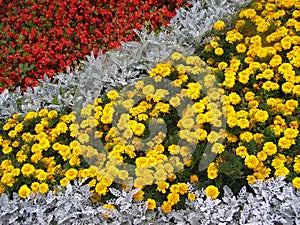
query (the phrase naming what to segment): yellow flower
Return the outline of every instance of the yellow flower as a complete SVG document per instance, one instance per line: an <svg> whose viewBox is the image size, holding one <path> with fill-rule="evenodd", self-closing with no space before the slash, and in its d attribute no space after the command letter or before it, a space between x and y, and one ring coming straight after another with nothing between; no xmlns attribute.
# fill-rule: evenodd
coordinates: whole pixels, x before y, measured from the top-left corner
<svg viewBox="0 0 300 225"><path fill-rule="evenodd" d="M28 176L32 175L35 171L35 169L33 165L27 163L23 165L21 169L21 171L24 176Z"/></svg>
<svg viewBox="0 0 300 225"><path fill-rule="evenodd" d="M67 179L68 178L70 180L75 180L77 178L78 172L76 169L72 168L71 168L69 169L68 169L65 175Z"/></svg>
<svg viewBox="0 0 300 225"><path fill-rule="evenodd" d="M167 214L168 212L169 214L172 210L172 205L168 202L164 201L161 207L162 211Z"/></svg>
<svg viewBox="0 0 300 225"><path fill-rule="evenodd" d="M39 185L41 185L37 182L33 182L30 187L31 187L31 189L34 193L38 191L39 189Z"/></svg>
<svg viewBox="0 0 300 225"><path fill-rule="evenodd" d="M181 195L183 195L187 193L188 191L188 185L185 183L181 183L177 184L179 185L179 192L177 192Z"/></svg>
<svg viewBox="0 0 300 225"><path fill-rule="evenodd" d="M118 92L115 90L110 90L107 94L108 99L112 101L116 99L118 96Z"/></svg>
<svg viewBox="0 0 300 225"><path fill-rule="evenodd" d="M289 139L285 137L281 137L283 138L280 138L278 142L278 146L281 148L288 149L290 148L292 144L295 144L295 141L293 139Z"/></svg>
<svg viewBox="0 0 300 225"><path fill-rule="evenodd" d="M259 161L255 155L248 155L250 156L246 156L245 160L245 164L249 169L253 169L257 168L257 167L259 163Z"/></svg>
<svg viewBox="0 0 300 225"><path fill-rule="evenodd" d="M28 187L25 183L25 185L22 185L19 190L18 193L20 197L25 199L29 196L31 191L29 187L28 189Z"/></svg>
<svg viewBox="0 0 300 225"><path fill-rule="evenodd" d="M241 157L244 158L249 155L247 151L247 148L244 146L241 146L237 147L235 151L237 153L235 154Z"/></svg>
<svg viewBox="0 0 300 225"><path fill-rule="evenodd" d="M193 183L195 183L199 181L199 179L197 175L192 175L190 178L190 182Z"/></svg>
<svg viewBox="0 0 300 225"><path fill-rule="evenodd" d="M211 151L216 154L221 154L223 151L224 153L225 147L223 144L219 143L214 143L212 147Z"/></svg>
<svg viewBox="0 0 300 225"><path fill-rule="evenodd" d="M137 123L133 126L132 130L135 135L140 136L144 133L145 127L145 125L141 123Z"/></svg>
<svg viewBox="0 0 300 225"><path fill-rule="evenodd" d="M164 181L160 181L156 183L157 187L157 189L155 190L159 191L164 194L165 192L166 194L166 189L170 188L169 187L169 183L168 183Z"/></svg>
<svg viewBox="0 0 300 225"><path fill-rule="evenodd" d="M221 48L219 47L214 50L216 51L214 51L217 56L220 56L224 54L224 50Z"/></svg>
<svg viewBox="0 0 300 225"><path fill-rule="evenodd" d="M268 156L266 152L265 151L261 151L257 153L257 157L259 161L265 161L266 160Z"/></svg>
<svg viewBox="0 0 300 225"><path fill-rule="evenodd" d="M181 53L177 52L175 52L171 55L171 59L177 61L184 58L184 57Z"/></svg>
<svg viewBox="0 0 300 225"><path fill-rule="evenodd" d="M219 22L218 20L215 24L214 22L213 28L217 30L223 30L225 26L225 25L224 21L219 20Z"/></svg>
<svg viewBox="0 0 300 225"><path fill-rule="evenodd" d="M216 199L218 196L220 192L219 192L218 188L213 185L209 185L205 190L206 196L211 198L212 199Z"/></svg>
<svg viewBox="0 0 300 225"><path fill-rule="evenodd" d="M300 189L300 177L295 177L292 181L293 186L297 189Z"/></svg>
<svg viewBox="0 0 300 225"><path fill-rule="evenodd" d="M277 146L272 142L266 142L265 144L264 142L263 150L266 154L267 152L267 155L271 156L277 153Z"/></svg>
<svg viewBox="0 0 300 225"><path fill-rule="evenodd" d="M207 171L208 177L208 178L212 180L216 178L217 178L218 174L218 170L216 169L211 169Z"/></svg>
<svg viewBox="0 0 300 225"><path fill-rule="evenodd" d="M249 128L250 123L248 119L243 118L241 119L240 119L237 121L238 125L241 129L244 129Z"/></svg>
<svg viewBox="0 0 300 225"><path fill-rule="evenodd" d="M58 112L54 110L51 110L48 114L48 118L52 119L53 118L54 118L58 116Z"/></svg>
<svg viewBox="0 0 300 225"><path fill-rule="evenodd" d="M234 105L236 105L240 103L241 99L241 98L237 93L233 92L234 93L229 93L231 94L227 97L229 97L229 101Z"/></svg>
<svg viewBox="0 0 300 225"><path fill-rule="evenodd" d="M257 181L254 175L248 175L247 178L248 184L255 184Z"/></svg>
<svg viewBox="0 0 300 225"><path fill-rule="evenodd" d="M60 184L62 187L66 187L70 181L68 178L65 177L60 180Z"/></svg>
<svg viewBox="0 0 300 225"><path fill-rule="evenodd" d="M192 193L188 193L188 198L190 201L194 201L196 198L196 194Z"/></svg>
<svg viewBox="0 0 300 225"><path fill-rule="evenodd" d="M169 193L167 197L169 204L170 202L171 207L172 206L178 203L180 200L179 194L175 193L171 193L170 194Z"/></svg>
<svg viewBox="0 0 300 225"><path fill-rule="evenodd" d="M215 132L216 131L211 131L207 137L208 142L213 143L217 142L218 141L220 137L219 133Z"/></svg>
<svg viewBox="0 0 300 225"><path fill-rule="evenodd" d="M245 132L244 132L240 134L240 138L242 141L249 142L253 139L253 134L251 132L247 131Z"/></svg>
<svg viewBox="0 0 300 225"><path fill-rule="evenodd" d="M170 100L170 105L174 107L176 107L180 105L180 98L176 96L174 98L173 96Z"/></svg>
<svg viewBox="0 0 300 225"><path fill-rule="evenodd" d="M41 183L39 186L39 191L41 194L45 194L49 191L49 187L47 183Z"/></svg>
<svg viewBox="0 0 300 225"><path fill-rule="evenodd" d="M155 200L154 200L150 198L148 198L146 202L147 202L147 206L148 210L154 210L156 208L156 204Z"/></svg>
<svg viewBox="0 0 300 225"><path fill-rule="evenodd" d="M281 167L277 169L274 174L276 178L277 178L281 176L285 176L285 177L289 175L290 172L288 168L284 167Z"/></svg>
<svg viewBox="0 0 300 225"><path fill-rule="evenodd" d="M243 44L238 44L236 47L236 51L239 53L244 53L247 49L245 45Z"/></svg>
<svg viewBox="0 0 300 225"><path fill-rule="evenodd" d="M12 152L13 150L13 148L9 146L5 146L2 150L2 151L4 154L8 154Z"/></svg>

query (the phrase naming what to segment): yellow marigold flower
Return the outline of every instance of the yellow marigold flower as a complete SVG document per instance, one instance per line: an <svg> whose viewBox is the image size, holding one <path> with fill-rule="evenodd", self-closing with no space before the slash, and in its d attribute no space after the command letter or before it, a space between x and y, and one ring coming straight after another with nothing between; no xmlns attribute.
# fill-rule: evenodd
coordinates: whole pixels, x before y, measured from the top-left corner
<svg viewBox="0 0 300 225"><path fill-rule="evenodd" d="M58 116L58 112L54 110L51 110L48 114L48 118L52 119L53 118L54 118Z"/></svg>
<svg viewBox="0 0 300 225"><path fill-rule="evenodd" d="M292 181L293 186L297 189L300 189L300 177L295 177Z"/></svg>
<svg viewBox="0 0 300 225"><path fill-rule="evenodd" d="M213 143L217 142L219 140L220 136L220 134L214 131L211 131L207 137L208 142Z"/></svg>
<svg viewBox="0 0 300 225"><path fill-rule="evenodd" d="M221 154L223 151L224 153L225 147L223 144L219 143L214 143L212 147L211 151L216 154Z"/></svg>
<svg viewBox="0 0 300 225"><path fill-rule="evenodd" d="M218 65L219 70L225 70L228 66L229 65L225 62L220 62Z"/></svg>
<svg viewBox="0 0 300 225"><path fill-rule="evenodd" d="M17 132L21 132L23 129L23 124L21 123L17 124L15 127L15 131Z"/></svg>
<svg viewBox="0 0 300 225"><path fill-rule="evenodd" d="M62 187L66 187L70 181L67 177L65 177L60 180L60 184Z"/></svg>
<svg viewBox="0 0 300 225"><path fill-rule="evenodd" d="M214 29L219 30L223 30L225 26L225 25L224 21L220 20L216 22L215 22L213 26Z"/></svg>
<svg viewBox="0 0 300 225"><path fill-rule="evenodd" d="M199 181L199 179L197 175L192 175L190 178L190 182L193 183L195 183Z"/></svg>
<svg viewBox="0 0 300 225"><path fill-rule="evenodd" d="M228 95L229 99L229 100L232 104L237 105L239 102L240 104L241 98L237 93L233 92L234 93L230 93L229 97Z"/></svg>
<svg viewBox="0 0 300 225"><path fill-rule="evenodd" d="M217 178L218 174L218 170L216 169L208 169L207 172L208 178L212 180L216 178Z"/></svg>
<svg viewBox="0 0 300 225"><path fill-rule="evenodd" d="M289 175L290 172L288 168L284 167L281 167L277 169L274 174L276 178L277 178L281 176L285 176L285 177Z"/></svg>
<svg viewBox="0 0 300 225"><path fill-rule="evenodd" d="M237 147L235 151L237 153L235 154L243 158L247 157L249 155L247 151L247 148L244 146L241 146Z"/></svg>
<svg viewBox="0 0 300 225"><path fill-rule="evenodd" d="M285 136L289 139L293 139L297 138L297 137L299 133L300 132L296 129L288 128L284 130L284 136Z"/></svg>
<svg viewBox="0 0 300 225"><path fill-rule="evenodd" d="M37 182L33 182L30 187L31 189L34 193L38 191L39 189L39 185L41 185Z"/></svg>
<svg viewBox="0 0 300 225"><path fill-rule="evenodd" d="M257 153L257 157L259 160L260 161L265 161L266 160L268 156L266 152L265 151L261 151Z"/></svg>
<svg viewBox="0 0 300 225"><path fill-rule="evenodd" d="M172 210L172 206L171 203L170 203L166 201L164 201L161 207L162 211L167 214L168 212L169 214Z"/></svg>
<svg viewBox="0 0 300 225"><path fill-rule="evenodd" d="M178 61L179 60L184 58L184 57L181 53L177 52L175 52L171 55L171 59L174 60Z"/></svg>
<svg viewBox="0 0 300 225"><path fill-rule="evenodd" d="M188 198L190 201L194 201L196 198L196 194L194 193L188 193Z"/></svg>
<svg viewBox="0 0 300 225"><path fill-rule="evenodd" d="M18 193L21 198L25 199L30 195L31 191L29 187L25 184L26 185L22 185L19 190Z"/></svg>
<svg viewBox="0 0 300 225"><path fill-rule="evenodd" d="M214 52L217 56L220 56L224 54L224 50L221 48L219 47L215 49Z"/></svg>
<svg viewBox="0 0 300 225"><path fill-rule="evenodd" d="M79 135L78 138L79 142L83 144L87 143L88 141L89 143L89 135L87 133L83 133Z"/></svg>
<svg viewBox="0 0 300 225"><path fill-rule="evenodd" d="M69 180L75 180L77 178L78 172L75 168L72 168L68 169L65 175Z"/></svg>
<svg viewBox="0 0 300 225"><path fill-rule="evenodd" d="M132 130L135 135L140 136L144 133L145 127L145 125L141 123L137 123L133 126Z"/></svg>
<svg viewBox="0 0 300 225"><path fill-rule="evenodd" d="M169 187L169 183L168 183L164 181L160 181L156 183L157 187L157 189L155 190L159 191L164 194L165 192L166 194L166 189L170 188Z"/></svg>
<svg viewBox="0 0 300 225"><path fill-rule="evenodd" d="M13 148L9 146L5 146L2 150L2 151L4 154L8 154L12 152L13 150Z"/></svg>
<svg viewBox="0 0 300 225"><path fill-rule="evenodd" d="M41 183L39 186L39 191L41 194L45 194L49 191L49 187L47 183Z"/></svg>
<svg viewBox="0 0 300 225"><path fill-rule="evenodd" d="M246 156L245 160L245 164L249 169L253 169L257 168L257 167L259 163L259 161L255 155L248 155L250 156Z"/></svg>
<svg viewBox="0 0 300 225"><path fill-rule="evenodd" d="M111 90L107 93L107 98L108 96L109 100L113 101L114 100L118 97L118 92L115 90Z"/></svg>
<svg viewBox="0 0 300 225"><path fill-rule="evenodd" d="M247 131L245 132L244 132L240 134L240 138L242 141L249 142L253 140L253 134L251 132Z"/></svg>
<svg viewBox="0 0 300 225"><path fill-rule="evenodd" d="M156 203L154 199L148 198L146 202L147 204L147 209L150 210L154 210L156 207Z"/></svg>
<svg viewBox="0 0 300 225"><path fill-rule="evenodd" d="M212 199L216 199L218 196L220 192L219 192L218 188L213 185L209 185L205 190L206 196L211 198Z"/></svg>
<svg viewBox="0 0 300 225"><path fill-rule="evenodd" d="M175 96L176 97L172 97L170 100L170 105L174 107L175 107L179 106L181 101L179 97Z"/></svg>
<svg viewBox="0 0 300 225"><path fill-rule="evenodd" d="M248 184L255 184L257 181L255 176L253 175L248 175L247 178Z"/></svg>
<svg viewBox="0 0 300 225"><path fill-rule="evenodd" d="M136 200L144 200L144 192L145 191L141 190L140 191L133 195L133 199Z"/></svg>
<svg viewBox="0 0 300 225"><path fill-rule="evenodd" d="M236 122L238 122L238 126L242 129L250 128L249 127L250 123L248 119L247 119L244 118L240 119Z"/></svg>
<svg viewBox="0 0 300 225"><path fill-rule="evenodd" d="M294 165L293 167L295 172L300 173L300 161L297 161Z"/></svg>
<svg viewBox="0 0 300 225"><path fill-rule="evenodd" d="M239 53L244 53L247 49L245 45L241 43L242 44L238 44L236 47L236 51Z"/></svg>
<svg viewBox="0 0 300 225"><path fill-rule="evenodd" d="M28 163L27 163L23 165L21 169L21 171L24 176L28 176L32 175L35 171L35 167L32 165Z"/></svg>
<svg viewBox="0 0 300 225"><path fill-rule="evenodd" d="M154 94L155 90L155 87L152 85L146 85L142 90L142 92L144 95L149 96L150 94L150 96Z"/></svg>
<svg viewBox="0 0 300 225"><path fill-rule="evenodd" d="M268 112L263 110L257 110L256 114L255 112L255 117L254 117L257 122L261 122L264 123L267 119L268 121L269 116Z"/></svg>
<svg viewBox="0 0 300 225"><path fill-rule="evenodd" d="M264 142L263 150L266 154L267 152L267 155L271 156L277 153L277 146L272 142L266 142L265 144Z"/></svg>
<svg viewBox="0 0 300 225"><path fill-rule="evenodd" d="M293 139L289 139L285 137L281 137L283 138L280 138L278 142L278 146L281 148L288 149L290 148L292 144L295 144L295 141Z"/></svg>
<svg viewBox="0 0 300 225"><path fill-rule="evenodd" d="M168 201L171 205L172 206L177 204L180 200L179 194L175 193L169 193L167 197Z"/></svg>
<svg viewBox="0 0 300 225"><path fill-rule="evenodd" d="M277 157L275 157L272 161L271 165L276 169L278 169L285 166L284 165L284 164L286 160L282 160L281 158Z"/></svg>
<svg viewBox="0 0 300 225"><path fill-rule="evenodd" d="M187 193L188 191L188 185L185 183L181 183L177 184L179 185L179 192L177 192L181 195L183 195Z"/></svg>

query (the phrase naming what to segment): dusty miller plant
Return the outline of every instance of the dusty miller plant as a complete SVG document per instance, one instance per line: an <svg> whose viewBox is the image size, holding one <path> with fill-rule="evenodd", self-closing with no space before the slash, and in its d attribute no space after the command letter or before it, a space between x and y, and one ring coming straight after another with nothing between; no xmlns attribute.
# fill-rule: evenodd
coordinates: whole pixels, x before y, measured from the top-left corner
<svg viewBox="0 0 300 225"><path fill-rule="evenodd" d="M128 225L156 225L163 224L192 225L209 224L236 225L240 224L257 225L283 225L300 224L299 204L300 200L300 191L295 189L290 182L288 183L282 178L275 179L273 178L268 181L258 183L251 186L251 191L244 186L236 197L230 189L224 186L224 194L222 198L213 200L205 196L204 190L197 190L189 183L189 191L195 193L197 197L194 201L187 200L184 209L180 210L174 210L168 214L163 214L160 208L154 211L147 210L147 204L143 201L139 201L133 200L133 195L140 189L120 190L110 188L110 192L116 197L106 202L115 205L116 209L109 211L101 206L99 203L92 204L89 198L91 195L88 185L84 184L84 181L76 181L73 185L69 184L65 190L61 189L56 193L50 192L46 195L37 194L36 197L32 194L25 200L19 198L16 192L11 198L6 194L0 195L0 224L97 224ZM104 213L109 216L107 218L103 217Z"/></svg>

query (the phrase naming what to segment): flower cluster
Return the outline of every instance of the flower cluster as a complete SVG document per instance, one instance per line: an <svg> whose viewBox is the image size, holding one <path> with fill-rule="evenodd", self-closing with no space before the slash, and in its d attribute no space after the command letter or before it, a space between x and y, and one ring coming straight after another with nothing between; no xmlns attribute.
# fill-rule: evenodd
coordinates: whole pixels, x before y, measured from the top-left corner
<svg viewBox="0 0 300 225"><path fill-rule="evenodd" d="M25 198L32 192L46 193L57 185L64 186L76 179L88 179L88 184L94 194L91 200L98 201L107 196L109 187L119 186L125 188L131 180L133 188L142 189L134 195L135 200L148 199L149 209L154 209L157 203L161 205L163 212L169 212L177 205L183 204L186 198L194 199L193 193L188 193L187 183L190 176L193 183L199 180L194 170L201 160L203 153L213 156L224 152L224 146L219 142L226 132L222 128L222 110L218 101L222 95L222 90L214 85L215 77L200 59L196 56L184 56L176 51L167 63L160 63L150 71L148 79L140 80L131 88L125 89L120 92L112 90L77 112L66 113L60 115L54 110L43 109L38 112L29 112L24 118L16 114L1 126L0 146L2 151L1 162L1 192L6 191L10 192L17 191L20 197ZM218 188L212 185L207 188L207 195L214 199L219 195ZM203 147L207 142L212 145L212 149L205 153ZM152 196L151 192L160 193ZM209 89L212 93L205 93Z"/></svg>
<svg viewBox="0 0 300 225"><path fill-rule="evenodd" d="M50 77L59 72L64 72L67 66L77 66L80 60L81 60L92 51L96 54L100 51L102 51L119 46L121 41L129 41L136 40L137 36L132 29L141 29L144 25L149 30L156 30L163 25L166 25L175 14L175 9L185 4L185 1L158 1L154 0L148 1L92 1L86 0L76 1L72 0L62 1L51 1L47 0L35 1L30 0L6 3L0 0L0 41L1 45L0 50L0 92L6 89L13 90L18 86L25 90L27 86L31 87L37 85L38 79L42 79L45 74Z"/></svg>
<svg viewBox="0 0 300 225"><path fill-rule="evenodd" d="M224 151L230 151L240 158L232 160L233 165L244 164L244 169L240 171L231 170L231 175L237 178L245 178L249 184L275 177L285 176L296 188L300 188L299 177L299 125L300 121L299 112L300 81L299 68L299 57L298 53L300 41L299 28L299 12L300 6L299 1L270 1L256 1L249 7L240 12L233 28L228 29L223 21L219 21L214 25L213 40L205 46L201 54L211 66L216 73L225 92L224 100L226 104L227 120L227 127L226 139L224 143L227 147ZM224 172L227 168L221 165L228 160L221 156L218 167L215 162L209 169L213 175L212 179L216 178L216 171Z"/></svg>

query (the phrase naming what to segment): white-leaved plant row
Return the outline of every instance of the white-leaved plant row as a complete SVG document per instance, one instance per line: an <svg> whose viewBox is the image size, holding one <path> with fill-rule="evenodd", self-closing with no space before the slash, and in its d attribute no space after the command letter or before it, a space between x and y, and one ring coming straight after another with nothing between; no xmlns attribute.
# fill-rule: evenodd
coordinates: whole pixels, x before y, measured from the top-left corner
<svg viewBox="0 0 300 225"><path fill-rule="evenodd" d="M125 191L121 191L114 189L109 189L116 198L109 201L115 205L116 209L108 211L99 204L92 204L89 198L91 193L87 184L83 184L84 180L80 182L76 181L73 185L69 184L65 190L60 190L54 195L51 191L46 195L38 194L35 196L31 195L26 199L21 199L16 193L10 200L6 193L0 196L0 224L26 225L39 224L68 224L72 225L76 224L103 225L107 224L116 225L160 225L164 224L193 225L203 224L210 225L249 224L247 225L287 225L300 224L300 191L295 189L290 182L286 182L283 177L279 178L257 183L252 185L250 191L244 186L236 197L229 188L225 186L223 198L212 200L210 197L206 198L203 190L194 190L193 186L189 184L189 190L196 193L197 198L193 201L186 200L186 209L174 211L166 215L159 209L155 211L148 211L146 203L142 201L133 201L133 194L137 192L137 189Z"/></svg>

